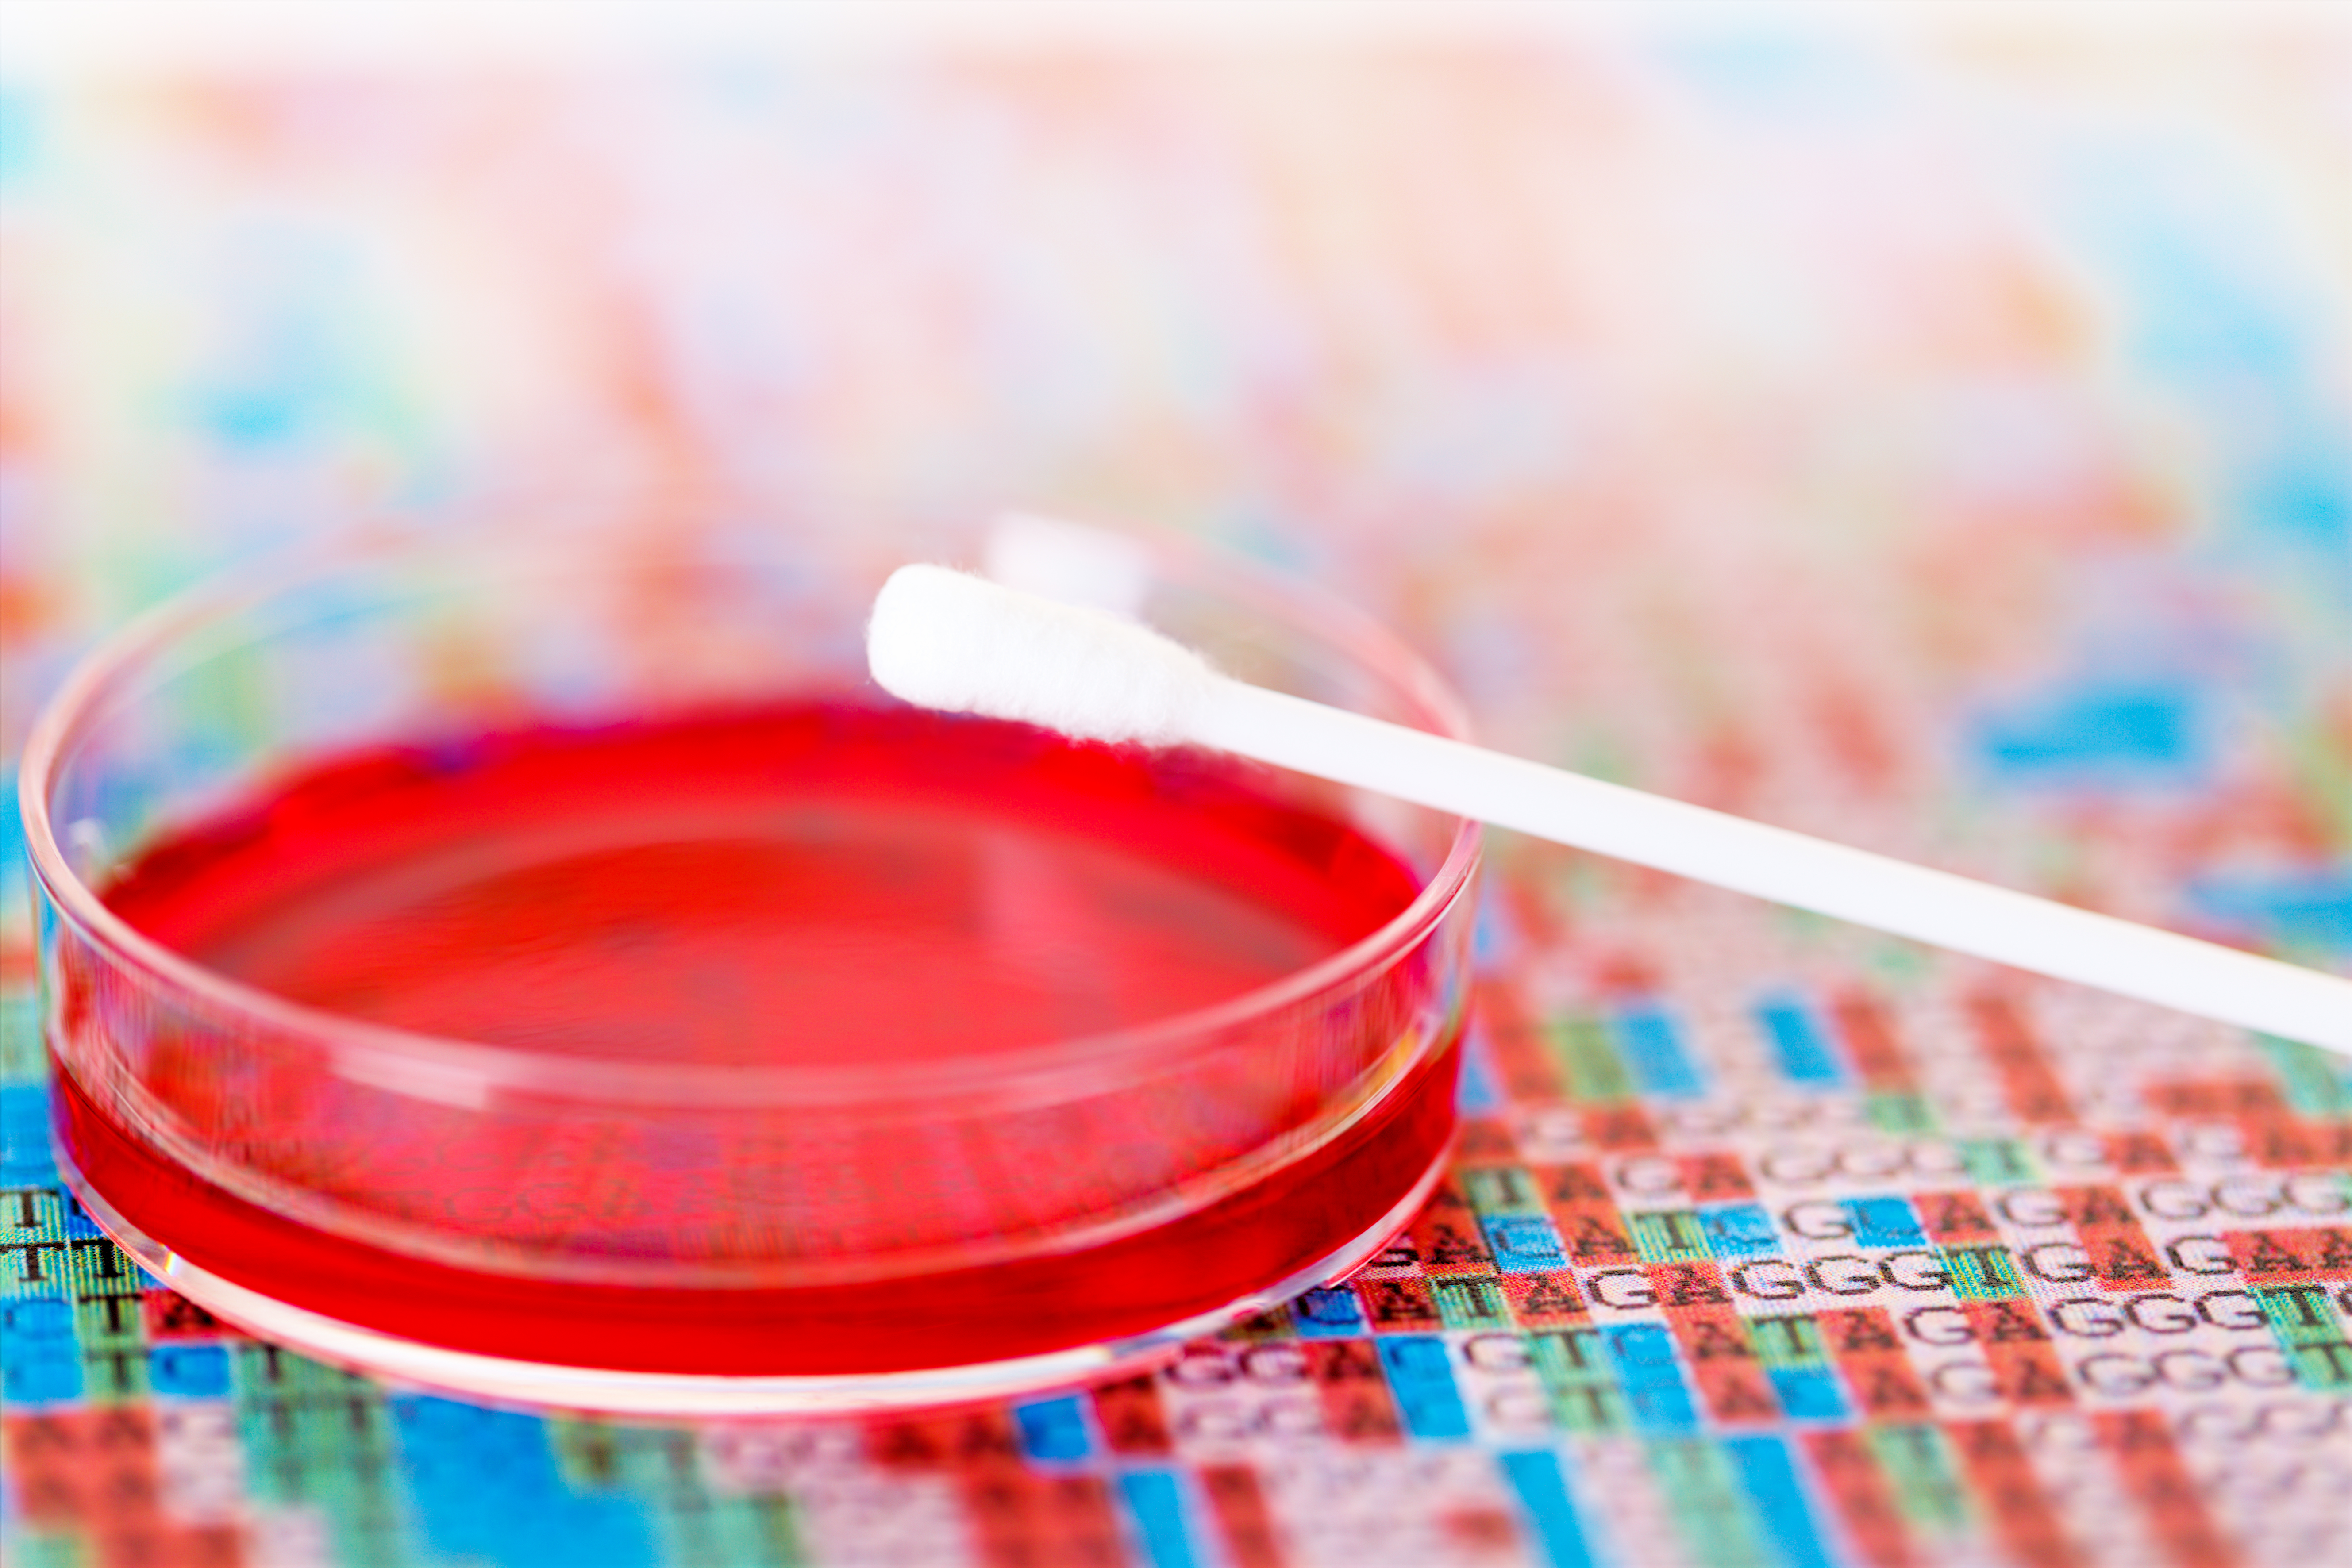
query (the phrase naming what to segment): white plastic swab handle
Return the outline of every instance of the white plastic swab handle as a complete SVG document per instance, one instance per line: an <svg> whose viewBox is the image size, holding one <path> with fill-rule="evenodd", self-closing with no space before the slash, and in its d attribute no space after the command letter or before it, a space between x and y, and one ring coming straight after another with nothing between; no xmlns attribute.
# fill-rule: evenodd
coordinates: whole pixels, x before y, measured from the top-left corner
<svg viewBox="0 0 2352 1568"><path fill-rule="evenodd" d="M2352 981L1591 779L1218 676L1187 727L1192 740L1253 758L2064 980L2074 981L2352 1055Z"/></svg>

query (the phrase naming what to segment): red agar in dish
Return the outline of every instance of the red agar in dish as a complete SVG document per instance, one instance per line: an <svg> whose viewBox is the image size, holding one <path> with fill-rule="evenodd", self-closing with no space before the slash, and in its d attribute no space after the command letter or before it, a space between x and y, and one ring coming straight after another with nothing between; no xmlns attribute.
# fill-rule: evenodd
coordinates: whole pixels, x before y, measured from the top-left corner
<svg viewBox="0 0 2352 1568"><path fill-rule="evenodd" d="M1409 870L1349 824L1272 799L1221 763L1077 746L1020 726L824 702L597 728L499 733L439 751L385 749L315 763L265 800L174 833L138 857L103 894L131 925L219 972L310 1007L415 1031L587 1060L931 1070L1145 1023L1233 998L1333 955L1397 916L1420 891ZM1454 1055L1448 1039L1366 1116L1312 1153L1164 1224L1089 1245L902 1278L771 1287L645 1286L550 1281L420 1259L294 1221L205 1182L127 1134L61 1071L60 1135L86 1179L131 1223L210 1271L288 1303L405 1338L498 1357L625 1370L740 1375L877 1371L985 1363L1148 1332L1205 1312L1303 1269L1378 1224L1438 1156L1453 1129ZM427 1162L385 1176L411 1187L435 1179ZM1395 1010L1373 1007L1363 1027L1392 1029Z"/></svg>

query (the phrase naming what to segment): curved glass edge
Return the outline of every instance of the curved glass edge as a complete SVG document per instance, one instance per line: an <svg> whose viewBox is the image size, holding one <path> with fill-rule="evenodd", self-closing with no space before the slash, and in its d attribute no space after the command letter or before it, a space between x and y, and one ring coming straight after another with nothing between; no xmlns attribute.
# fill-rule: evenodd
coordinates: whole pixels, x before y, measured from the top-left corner
<svg viewBox="0 0 2352 1568"><path fill-rule="evenodd" d="M380 559L457 559L447 545L376 540L296 557L269 571L241 573L189 590L142 615L87 655L34 722L18 776L19 808L34 884L46 912L112 962L185 988L205 1003L278 1031L315 1038L351 1076L433 1098L454 1097L478 1106L498 1092L547 1092L561 1083L564 1099L609 1098L652 1103L740 1103L748 1094L800 1104L872 1099L835 1074L803 1069L730 1070L709 1083L674 1064L583 1062L363 1022L277 997L215 972L130 927L72 870L57 839L47 795L54 775L119 683L170 640L287 590ZM1479 861L1480 823L1460 818L1445 855L1412 903L1379 929L1318 963L1235 998L1129 1030L1060 1041L996 1058L981 1083L949 1085L956 1092L1013 1092L1034 1080L1050 1099L1074 1072L1095 1082L1105 1069L1147 1055L1164 1066L1170 1047L1214 1037L1387 967L1429 936L1471 883ZM1397 685L1441 734L1468 739L1467 721L1447 687L1415 653L1368 615L1318 590L1194 543L1151 542L1156 560L1237 581L1255 597L1289 603L1285 610ZM549 542L523 540L499 547L499 553L526 559Z"/></svg>
<svg viewBox="0 0 2352 1568"><path fill-rule="evenodd" d="M1432 1060L1446 1051L1465 1049L1466 999L1437 1029L1418 1032L1407 1050L1391 1049L1378 1070L1316 1119L1171 1186L1144 1202L1055 1228L821 1265L800 1260L788 1267L682 1268L674 1260L639 1269L613 1259L567 1260L556 1255L452 1240L432 1228L372 1217L369 1241L415 1258L455 1267L554 1282L655 1286L687 1284L717 1289L837 1284L917 1278L951 1268L999 1266L1106 1244L1183 1219L1235 1191L1265 1181L1313 1157L1394 1099ZM282 1181L220 1164L157 1114L147 1120L121 1119L121 1126L192 1175L232 1196L332 1236L351 1232L341 1204ZM143 1085L110 1086L110 1109L138 1111L148 1103ZM53 1152L62 1169L71 1159L67 1138L52 1136ZM52 1070L81 1078L76 1064L52 1052ZM128 1233L145 1233L108 1204ZM89 1197L97 1190L77 1173L78 1191Z"/></svg>
<svg viewBox="0 0 2352 1568"><path fill-rule="evenodd" d="M1042 1393L1150 1371L1175 1357L1183 1344L1351 1275L1378 1255L1430 1198L1452 1159L1455 1140L1449 1138L1428 1168L1399 1201L1370 1228L1304 1270L1209 1312L1143 1334L1038 1355L977 1364L872 1374L741 1377L635 1372L524 1362L458 1351L393 1336L286 1303L191 1263L131 1224L95 1190L61 1149L57 1157L59 1174L94 1222L139 1266L197 1305L239 1329L341 1367L395 1383L519 1409L652 1417L837 1416L941 1407Z"/></svg>

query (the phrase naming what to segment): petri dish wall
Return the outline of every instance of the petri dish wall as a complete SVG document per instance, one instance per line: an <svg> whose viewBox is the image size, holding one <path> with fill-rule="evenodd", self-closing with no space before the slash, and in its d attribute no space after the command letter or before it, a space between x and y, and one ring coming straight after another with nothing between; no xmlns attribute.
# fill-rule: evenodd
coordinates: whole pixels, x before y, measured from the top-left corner
<svg viewBox="0 0 2352 1568"><path fill-rule="evenodd" d="M462 1394L532 1405L644 1413L786 1412L942 1404L1140 1369L1186 1339L1345 1275L1374 1255L1433 1187L1452 1137L1477 833L1461 820L1231 759L1072 747L1000 727L929 733L864 675L863 618L893 559L772 528L658 539L562 532L489 544L381 543L221 583L163 608L95 653L37 724L23 768L23 808L37 879L44 1031L56 1070L59 1165L89 1213L148 1270L231 1322L343 1364ZM636 925L487 990L580 1003L566 1029L422 1028L370 1013L365 988L304 994L173 934L151 892L203 860L231 903L304 890L290 932L327 919L353 865L328 852L373 821L376 874L423 875L465 810L480 813L469 845L569 831L570 813L638 810L679 771L646 737L697 736L728 810L781 821L765 791L853 754L871 760L859 809L917 818L994 789L1031 829L1116 848L1164 822L1174 859L1210 867L1226 841L1183 837L1211 821L1251 841L1219 884L1244 905L1282 883L1375 890L1306 951L1156 1012L1089 944L1125 891L1097 905L1038 892L1032 852L989 849L951 883L958 908L1060 909L1049 978L1093 977L1108 1010L1006 1018L989 978L947 980L893 948L865 968L824 908L799 912L835 942L814 959L763 946L730 979L660 970ZM1247 679L1442 733L1461 734L1459 711L1433 675L1381 628L1299 583L1192 548L1151 547L1136 590L1142 617ZM687 873L742 888L755 925L789 886L744 836L671 824L653 835ZM466 806L403 789L479 779L492 753L520 784ZM856 813L790 817L832 855ZM815 1024L789 999L829 977L834 1010ZM299 873L253 847L308 843L320 853ZM1249 925L1247 909L1202 917L1215 934Z"/></svg>

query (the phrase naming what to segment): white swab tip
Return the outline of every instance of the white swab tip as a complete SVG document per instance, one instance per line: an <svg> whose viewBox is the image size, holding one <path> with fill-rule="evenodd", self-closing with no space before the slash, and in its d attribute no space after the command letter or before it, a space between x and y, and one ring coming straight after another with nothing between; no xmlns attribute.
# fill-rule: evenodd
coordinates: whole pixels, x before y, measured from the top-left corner
<svg viewBox="0 0 2352 1568"><path fill-rule="evenodd" d="M877 596L866 636L869 669L882 688L916 706L1037 724L1081 739L1169 745L1181 740L1216 678L1199 655L1136 622L1097 610L1055 602L938 565L917 564L896 570Z"/></svg>

